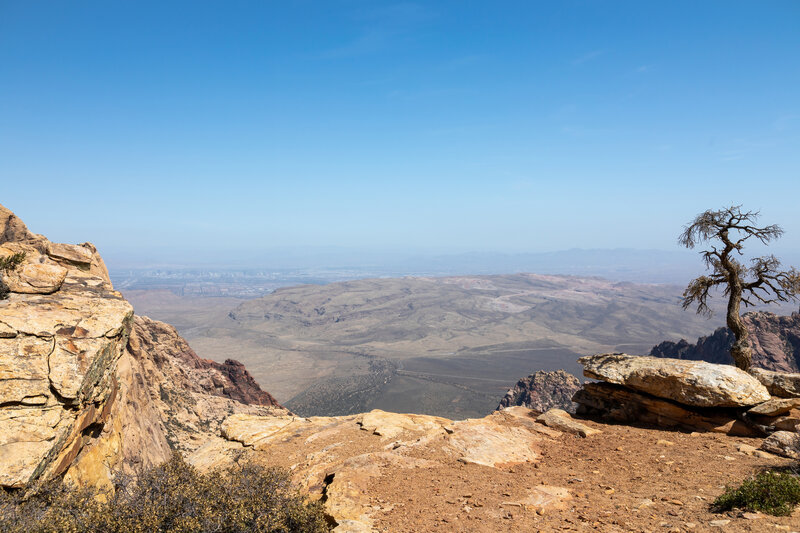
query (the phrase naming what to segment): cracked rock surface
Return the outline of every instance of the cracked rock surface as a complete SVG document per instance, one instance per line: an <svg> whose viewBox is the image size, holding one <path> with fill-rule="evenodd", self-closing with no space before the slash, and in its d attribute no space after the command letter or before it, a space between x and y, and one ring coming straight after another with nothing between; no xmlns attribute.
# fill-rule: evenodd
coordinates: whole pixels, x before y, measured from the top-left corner
<svg viewBox="0 0 800 533"><path fill-rule="evenodd" d="M0 432L0 485L14 487L22 486L43 472L61 473L82 446L84 438L96 426L104 422L115 396L116 381L116 362L125 348L133 307L104 279L85 271L37 262L49 260L28 245L17 245L26 251L28 261L18 269L24 273L47 267L52 271L62 270L57 291L41 295L23 289L17 293L18 284L9 284L12 291L7 300L0 302Z"/></svg>
<svg viewBox="0 0 800 533"><path fill-rule="evenodd" d="M11 272L2 273L2 281L11 293L0 302L0 487L23 487L37 479L62 475L74 484L110 487L115 473L152 466L166 460L174 449L189 452L201 446L206 440L219 434L219 426L224 418L237 412L264 415L288 413L267 392L263 392L240 363L231 360L220 363L199 358L171 326L143 317L135 317L133 308L112 285L105 266L95 247L89 243L79 245L51 243L44 236L31 233L20 219L0 204L0 258L24 252L24 262Z"/></svg>

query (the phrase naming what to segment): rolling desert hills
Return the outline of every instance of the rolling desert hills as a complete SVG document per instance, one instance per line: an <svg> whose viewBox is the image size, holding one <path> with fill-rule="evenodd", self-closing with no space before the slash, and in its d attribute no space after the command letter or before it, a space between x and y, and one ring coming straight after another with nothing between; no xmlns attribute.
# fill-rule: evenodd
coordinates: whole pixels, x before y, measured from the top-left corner
<svg viewBox="0 0 800 533"><path fill-rule="evenodd" d="M245 301L231 298L185 298L166 292L132 291L126 294L139 313L174 324L201 356L221 361L230 357L244 361L258 382L289 408L301 415L345 415L375 408L459 418L485 415L496 407L501 397L519 378L537 370L565 369L579 376L578 356L607 351L646 353L662 340L694 339L722 325L718 315L712 321L680 308L681 286L617 282L596 278L528 274L371 279L282 288L260 298Z"/></svg>

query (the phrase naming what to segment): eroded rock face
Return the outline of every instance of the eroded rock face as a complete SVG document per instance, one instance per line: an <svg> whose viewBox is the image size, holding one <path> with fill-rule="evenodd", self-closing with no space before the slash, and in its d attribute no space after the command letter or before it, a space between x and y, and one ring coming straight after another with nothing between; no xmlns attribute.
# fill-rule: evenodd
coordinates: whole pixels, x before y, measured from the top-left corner
<svg viewBox="0 0 800 533"><path fill-rule="evenodd" d="M599 354L578 359L584 366L584 376L623 386L691 406L702 407L738 407L755 405L770 400L770 394L760 382L748 374L733 366L712 364L703 362L630 355L624 354Z"/></svg>
<svg viewBox="0 0 800 533"><path fill-rule="evenodd" d="M133 316L127 345L117 364L116 374L120 385L119 398L112 408L110 421L74 462L65 476L79 485L106 486L117 471L132 472L141 467L155 466L168 459L174 449L189 454L220 436L220 425L230 415L241 413L279 419L281 415L289 415L270 395L260 389L245 370L243 382L231 380L225 371L226 365L199 358L171 326L145 317ZM261 403L247 404L238 400L245 396Z"/></svg>
<svg viewBox="0 0 800 533"><path fill-rule="evenodd" d="M9 242L30 245L38 249L43 253L46 250L47 240L44 236L30 232L22 220L4 206L0 205L0 245Z"/></svg>
<svg viewBox="0 0 800 533"><path fill-rule="evenodd" d="M236 400L242 403L270 407L281 407L273 396L261 389L254 379L240 362L230 359L222 363L198 357L188 344L171 325L136 315L133 325L133 331L129 347L133 355L139 359L146 357L152 360L159 372L167 374L178 389Z"/></svg>
<svg viewBox="0 0 800 533"><path fill-rule="evenodd" d="M800 313L793 313L789 316L782 316L767 312L748 312L741 317L748 331L753 355L753 366L772 371L793 373L800 372ZM716 330L712 335L701 337L693 345L682 338L679 342L664 341L652 349L650 355L660 357L697 360L721 364L733 364L729 351L735 340L731 331L724 327Z"/></svg>
<svg viewBox="0 0 800 533"><path fill-rule="evenodd" d="M7 299L0 301L0 486L21 487L37 477L59 475L67 471L95 432L107 422L118 395L120 385L116 364L124 352L134 310L111 285L101 261L91 245L80 246L83 268L73 268L57 255L49 255L50 249L60 250L43 236L31 233L13 213L0 206L0 257L24 252L26 260L16 269L3 275L3 282L11 292Z"/></svg>
<svg viewBox="0 0 800 533"><path fill-rule="evenodd" d="M572 402L572 397L581 387L580 381L574 376L562 370L548 372L544 371L539 371L519 380L513 389L509 390L499 404L498 409L507 408L513 406L522 406L542 412L555 408L563 409L568 412L574 413L577 405Z"/></svg>
<svg viewBox="0 0 800 533"><path fill-rule="evenodd" d="M133 313L132 307L104 280L76 271L69 270L57 293L51 295L14 293L0 303L0 321L3 333L0 339L0 456L0 485L14 487L23 486L37 476L62 474L84 445L84 436L107 420L118 390L116 363L124 350Z"/></svg>
<svg viewBox="0 0 800 533"><path fill-rule="evenodd" d="M0 257L25 252L25 262L3 278L11 294L0 302L0 487L22 487L36 479L62 475L78 485L110 486L115 472L153 466L166 460L173 449L190 452L218 437L221 421L238 412L263 415L288 414L268 393L262 391L240 363L230 360L222 364L199 358L171 326L142 317L134 317L132 306L112 287L103 260L91 244L74 245L50 243L45 237L31 233L12 213L0 205Z"/></svg>

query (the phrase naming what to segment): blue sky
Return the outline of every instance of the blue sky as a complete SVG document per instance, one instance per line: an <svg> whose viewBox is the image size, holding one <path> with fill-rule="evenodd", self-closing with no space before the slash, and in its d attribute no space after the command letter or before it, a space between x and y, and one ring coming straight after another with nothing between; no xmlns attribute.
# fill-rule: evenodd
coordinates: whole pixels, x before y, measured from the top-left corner
<svg viewBox="0 0 800 533"><path fill-rule="evenodd" d="M763 212L764 222L781 224L788 231L778 250L800 251L800 30L800 2L651 2L563 1L397 3L351 0L271 2L13 2L0 0L0 202L18 213L32 229L64 242L94 241L105 253L130 252L156 257L161 250L209 251L298 246L382 247L395 249L536 251L618 247L674 249L681 226L702 210L738 203Z"/></svg>

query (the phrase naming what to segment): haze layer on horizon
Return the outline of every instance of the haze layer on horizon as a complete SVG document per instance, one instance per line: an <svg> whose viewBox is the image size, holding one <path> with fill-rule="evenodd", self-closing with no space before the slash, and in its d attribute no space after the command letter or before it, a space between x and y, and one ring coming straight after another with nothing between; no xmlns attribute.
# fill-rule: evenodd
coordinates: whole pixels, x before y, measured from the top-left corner
<svg viewBox="0 0 800 533"><path fill-rule="evenodd" d="M403 3L352 0L324 2L3 2L0 6L0 200L36 230L60 242L94 241L108 257L146 257L179 250L188 258L285 247L336 247L521 253L623 248L678 250L676 238L683 225L702 210L736 204L762 211L764 223L778 223L787 230L775 251L800 252L800 219L795 212L800 189L800 61L800 5L796 2L546 2L467 3L455 1Z"/></svg>

